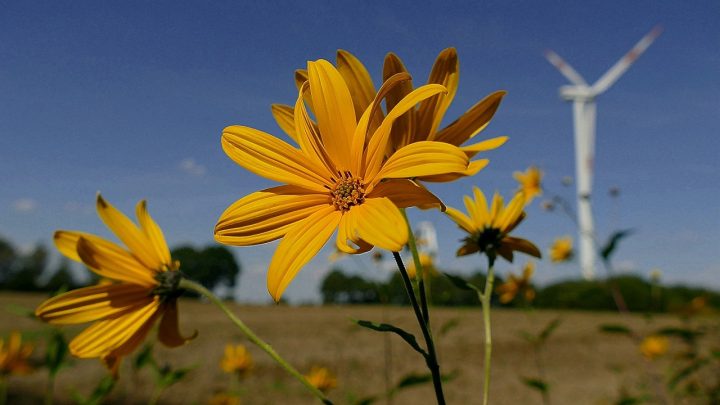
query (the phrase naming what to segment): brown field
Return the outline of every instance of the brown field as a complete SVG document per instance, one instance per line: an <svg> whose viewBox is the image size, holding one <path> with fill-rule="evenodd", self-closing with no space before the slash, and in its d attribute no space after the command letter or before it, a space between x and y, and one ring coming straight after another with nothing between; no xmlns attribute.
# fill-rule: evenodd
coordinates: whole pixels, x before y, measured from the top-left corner
<svg viewBox="0 0 720 405"><path fill-rule="evenodd" d="M562 323L548 342L542 355L553 404L611 404L618 398L621 388L636 392L640 385L648 381L648 372L661 375L666 371L668 359L650 364L641 357L636 346L627 338L598 333L598 325L622 322L640 331L647 331L663 325L678 325L677 317L657 316L650 321L641 316L622 317L618 314L564 311L493 310L493 331L494 347L491 392L491 404L542 404L540 396L521 382L521 377L537 377L535 357L531 348L520 336L520 331L538 332L550 320L560 316ZM386 373L396 382L408 373L422 373L426 370L422 359L397 337L368 330L352 324L350 319L363 319L388 322L404 328L421 337L410 308L365 306L320 307L252 306L233 306L234 311L260 336L276 348L278 352L302 372L314 365L325 365L337 374L339 386L328 395L337 404L350 404L361 398L386 390ZM261 351L244 340L229 321L211 304L186 300L181 302L181 327L186 334L198 329L200 335L186 347L170 350L158 346L156 352L158 358L177 367L194 366L186 380L166 390L160 404L204 404L213 393L227 389L230 379L217 366L227 342L246 343L254 358L256 366L240 385L243 404L312 404L319 403ZM457 319L459 325L438 340L442 372L457 372L456 377L444 385L448 404L480 404L482 388L483 332L479 308L448 309L434 307L431 313L435 330L450 319ZM57 380L56 403L70 403L72 389L87 395L106 372L97 360L74 360L71 366L61 371ZM119 384L111 396L110 403L121 404L147 403L153 388L149 370L136 373L124 363ZM19 316L3 309L9 304L32 308L42 300L44 296L2 293L0 303L0 334L5 335L11 330L18 329L27 332L44 330L47 326L37 321ZM45 387L46 372L41 370L27 376L9 377L10 404L40 404ZM434 395L430 384L404 390L394 397L392 404L433 404ZM68 336L72 337L81 328L67 328ZM44 350L40 346L33 355L39 360ZM392 354L387 367L385 357L387 349ZM715 336L707 338L716 346L719 339ZM391 403L382 399L377 404Z"/></svg>

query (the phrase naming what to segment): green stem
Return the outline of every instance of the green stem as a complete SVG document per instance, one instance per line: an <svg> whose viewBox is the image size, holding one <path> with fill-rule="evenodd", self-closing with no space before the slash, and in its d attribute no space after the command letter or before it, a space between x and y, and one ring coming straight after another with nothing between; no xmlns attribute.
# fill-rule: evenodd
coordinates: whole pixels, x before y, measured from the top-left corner
<svg viewBox="0 0 720 405"><path fill-rule="evenodd" d="M314 386L299 372L285 360L268 344L262 340L233 313L220 299L207 289L201 285L193 281L186 279L182 279L179 285L180 288L194 291L204 296L223 311L228 317L249 340L264 351L289 373L299 381L320 400L327 405L332 405L332 403L319 389Z"/></svg>
<svg viewBox="0 0 720 405"><path fill-rule="evenodd" d="M424 281L424 269L421 263L417 246L412 227L406 213L405 209L401 209L402 214L408 227L408 246L411 252L416 271L416 278L418 285L419 294L420 298L420 302L423 318L428 328L430 328L429 310L427 301L425 284Z"/></svg>
<svg viewBox="0 0 720 405"><path fill-rule="evenodd" d="M488 254L488 272L483 293L479 293L480 300L483 314L485 338L484 374L483 399L483 404L488 405L489 401L489 395L491 367L492 340L491 335L490 304L494 279L494 264L495 258L493 254Z"/></svg>
<svg viewBox="0 0 720 405"><path fill-rule="evenodd" d="M427 324L425 323L423 315L412 288L412 284L406 270L401 258L398 252L392 252L397 264L406 289L415 314L425 340L428 354L425 358L428 368L430 369L438 405L445 405L445 401L442 389L442 383L434 343Z"/></svg>
<svg viewBox="0 0 720 405"><path fill-rule="evenodd" d="M50 372L48 376L48 380L47 383L45 396L44 401L44 405L52 405L54 400L54 389L55 377L55 373L51 372Z"/></svg>
<svg viewBox="0 0 720 405"><path fill-rule="evenodd" d="M159 387L155 387L155 388L151 397L148 403L148 405L155 405L158 403L159 399L162 394L164 390L163 388Z"/></svg>

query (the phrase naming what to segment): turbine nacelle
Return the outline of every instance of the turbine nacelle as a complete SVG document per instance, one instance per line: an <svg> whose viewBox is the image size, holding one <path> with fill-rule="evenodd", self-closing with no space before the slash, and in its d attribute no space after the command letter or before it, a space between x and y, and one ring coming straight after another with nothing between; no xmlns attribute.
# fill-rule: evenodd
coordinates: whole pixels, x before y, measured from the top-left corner
<svg viewBox="0 0 720 405"><path fill-rule="evenodd" d="M591 87L582 85L566 85L560 87L559 93L561 98L566 101L592 101L597 94L593 91Z"/></svg>

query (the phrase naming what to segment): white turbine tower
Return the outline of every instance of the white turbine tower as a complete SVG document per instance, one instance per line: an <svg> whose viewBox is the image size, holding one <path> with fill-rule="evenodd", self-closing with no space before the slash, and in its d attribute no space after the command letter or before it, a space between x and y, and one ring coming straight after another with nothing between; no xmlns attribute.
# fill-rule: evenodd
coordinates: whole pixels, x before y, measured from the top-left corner
<svg viewBox="0 0 720 405"><path fill-rule="evenodd" d="M573 103L575 153L577 196L577 210L579 230L580 262L583 276L587 279L593 279L595 274L594 267L595 249L593 220L590 202L593 174L596 120L596 109L595 98L607 90L632 64L652 43L660 34L662 30L660 26L656 26L653 30L643 37L634 47L591 86L568 64L557 54L548 50L544 56L573 84L560 87L560 96L565 100Z"/></svg>

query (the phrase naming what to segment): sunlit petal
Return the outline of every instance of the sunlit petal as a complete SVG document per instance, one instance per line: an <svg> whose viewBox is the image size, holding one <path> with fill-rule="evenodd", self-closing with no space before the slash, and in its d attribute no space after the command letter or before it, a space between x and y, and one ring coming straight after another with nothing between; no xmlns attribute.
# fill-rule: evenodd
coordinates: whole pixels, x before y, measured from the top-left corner
<svg viewBox="0 0 720 405"><path fill-rule="evenodd" d="M411 178L421 176L456 172L466 170L469 162L465 153L455 146L440 142L423 141L413 143L402 148L393 154L383 165L381 171L377 174L376 179L391 178Z"/></svg>
<svg viewBox="0 0 720 405"><path fill-rule="evenodd" d="M156 256L160 258L162 263L166 265L170 265L172 260L171 259L170 252L161 229L152 218L147 211L147 204L144 199L137 204L136 213L141 229L150 242Z"/></svg>
<svg viewBox="0 0 720 405"><path fill-rule="evenodd" d="M344 50L337 50L337 68L348 86L354 106L356 117L360 117L365 110L371 103L376 93L371 77L364 65L351 53Z"/></svg>
<svg viewBox="0 0 720 405"><path fill-rule="evenodd" d="M160 270L149 269L141 264L134 255L127 253L113 252L108 255L108 251L97 246L92 242L81 237L77 243L77 252L83 263L92 269L96 273L102 277L106 277L111 279L144 286L153 286L157 284L153 272Z"/></svg>
<svg viewBox="0 0 720 405"><path fill-rule="evenodd" d="M413 141L428 140L435 140L435 134L440 123L446 111L453 99L457 90L458 84L458 74L459 66L456 49L452 48L447 48L439 54L434 64L427 83L433 83L440 84L447 88L448 92L445 94L434 96L423 101L418 108L417 117L417 128L416 128Z"/></svg>
<svg viewBox="0 0 720 405"><path fill-rule="evenodd" d="M363 204L353 207L345 214L351 217L349 224L354 227L359 238L366 241L370 244L377 246L384 249L396 252L400 251L407 242L409 236L406 222L398 207L394 205L390 199L383 197L377 198L368 198Z"/></svg>
<svg viewBox="0 0 720 405"><path fill-rule="evenodd" d="M372 192L368 194L368 198L379 197L388 197L398 208L405 208L415 206L423 209L436 208L443 210L446 208L441 200L420 184L406 179L391 179L382 182L373 188Z"/></svg>
<svg viewBox="0 0 720 405"><path fill-rule="evenodd" d="M482 141L471 145L462 146L460 147L470 158L474 157L477 153L496 149L506 143L509 137L505 136L501 136Z"/></svg>
<svg viewBox="0 0 720 405"><path fill-rule="evenodd" d="M476 229L474 226L473 221L466 215L460 211L456 209L451 207L447 207L445 213L459 226L464 230L469 233L474 233Z"/></svg>
<svg viewBox="0 0 720 405"><path fill-rule="evenodd" d="M297 143L297 138L295 130L295 125L293 107L287 105L281 104L271 104L271 111L274 118L279 127L292 139Z"/></svg>
<svg viewBox="0 0 720 405"><path fill-rule="evenodd" d="M435 140L450 143L458 146L473 137L487 126L498 108L502 99L506 93L505 91L499 91L489 95L472 107L459 118L437 133Z"/></svg>

